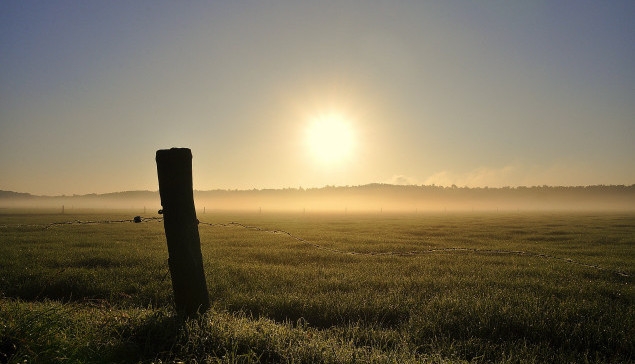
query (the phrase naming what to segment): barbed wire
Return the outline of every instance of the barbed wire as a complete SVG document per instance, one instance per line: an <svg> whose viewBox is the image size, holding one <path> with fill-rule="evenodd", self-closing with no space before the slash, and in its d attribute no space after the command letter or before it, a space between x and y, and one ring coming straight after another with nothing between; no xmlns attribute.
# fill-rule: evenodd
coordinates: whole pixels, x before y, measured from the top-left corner
<svg viewBox="0 0 635 364"><path fill-rule="evenodd" d="M348 251L324 246L307 240L284 230L278 229L271 230L242 224L237 222L231 222L226 224L200 223L204 225L229 227L230 226L235 226L251 230L269 233L286 235L295 240L314 247L314 248L338 254L342 254L356 256L394 256L403 257L425 255L433 253L454 252L468 252L482 254L514 255L521 256L533 257L556 260L588 268L604 271L609 271L623 277L630 277L630 275L624 272L615 270L609 270L597 265L579 262L569 258L565 258L543 253L517 250L483 249L475 248L457 247L435 248L402 252L391 251L381 252L368 252Z"/></svg>
<svg viewBox="0 0 635 364"><path fill-rule="evenodd" d="M91 225L106 224L129 223L159 222L164 219L161 217L146 217L136 216L131 219L107 220L72 220L61 222L54 222L46 224L1 224L0 228L4 229L9 228L25 228L23 227L40 228L46 230L56 226L67 225Z"/></svg>
<svg viewBox="0 0 635 364"><path fill-rule="evenodd" d="M329 247L310 241L285 230L279 229L268 229L233 221L226 223L215 223L203 222L196 220L199 225L214 227L236 227L249 230L273 234L285 235L292 239L320 250L326 251L331 253L354 256L385 256L408 257L426 255L435 253L464 252L477 254L510 255L533 257L554 260L602 271L606 271L624 277L631 277L626 272L604 268L598 265L579 262L572 259L556 256L550 254L519 250L484 249L478 248L456 247L434 248L407 251L403 252L395 251L376 252L370 251L366 252L352 251L345 250ZM73 220L62 222L55 222L47 224L6 224L0 225L0 228L19 227L39 227L46 230L56 226L71 225L95 225L102 224L135 223L162 222L164 217L146 217L136 216L131 219L107 220Z"/></svg>

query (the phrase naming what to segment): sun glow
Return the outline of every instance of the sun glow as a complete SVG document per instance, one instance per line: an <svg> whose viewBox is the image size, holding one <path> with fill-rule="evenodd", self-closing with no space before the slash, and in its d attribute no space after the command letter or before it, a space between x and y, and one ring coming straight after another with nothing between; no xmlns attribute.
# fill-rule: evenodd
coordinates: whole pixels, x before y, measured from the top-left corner
<svg viewBox="0 0 635 364"><path fill-rule="evenodd" d="M310 122L306 131L306 141L309 152L314 159L320 163L329 165L344 162L352 158L355 147L355 135L351 124L339 114L327 114L313 118Z"/></svg>

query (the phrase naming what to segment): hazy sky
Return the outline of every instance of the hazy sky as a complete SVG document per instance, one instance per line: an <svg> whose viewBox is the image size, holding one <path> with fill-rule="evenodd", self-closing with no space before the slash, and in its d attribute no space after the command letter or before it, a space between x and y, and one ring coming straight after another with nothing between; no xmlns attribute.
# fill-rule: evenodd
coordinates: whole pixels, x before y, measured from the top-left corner
<svg viewBox="0 0 635 364"><path fill-rule="evenodd" d="M235 1L8 1L0 2L0 189L39 194L81 194L157 188L155 150L176 146L192 148L195 189L311 187L366 184L374 182L480 186L635 184L635 1ZM309 145L316 134L315 123L334 116L344 126L322 149L335 153L321 159Z"/></svg>

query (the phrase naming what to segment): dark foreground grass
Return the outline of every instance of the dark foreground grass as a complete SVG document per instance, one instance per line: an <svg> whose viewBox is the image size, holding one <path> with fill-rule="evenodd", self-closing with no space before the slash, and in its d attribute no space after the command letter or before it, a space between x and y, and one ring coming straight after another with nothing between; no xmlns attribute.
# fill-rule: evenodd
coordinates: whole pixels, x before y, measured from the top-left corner
<svg viewBox="0 0 635 364"><path fill-rule="evenodd" d="M29 303L5 300L0 304L5 322L2 333L2 347L6 360L13 362L75 362L129 362L188 361L229 363L238 362L332 362L415 362L417 358L445 362L439 356L414 355L406 348L386 351L379 347L356 345L356 341L361 337L386 335L381 330L369 331L350 325L323 330L312 328L304 321L279 323L265 318L255 319L244 314L230 313L213 309L198 319L183 322L164 309L130 309L124 310L90 307L73 303L45 302Z"/></svg>
<svg viewBox="0 0 635 364"><path fill-rule="evenodd" d="M126 215L0 215L0 362L226 362L351 363L474 362L635 362L635 294L632 277L635 272L635 215L625 214L559 214L327 215L201 215L200 229L206 276L214 307L200 319L183 322L174 316L163 226L158 222L98 224L52 225L48 223L78 219L84 221L128 219Z"/></svg>

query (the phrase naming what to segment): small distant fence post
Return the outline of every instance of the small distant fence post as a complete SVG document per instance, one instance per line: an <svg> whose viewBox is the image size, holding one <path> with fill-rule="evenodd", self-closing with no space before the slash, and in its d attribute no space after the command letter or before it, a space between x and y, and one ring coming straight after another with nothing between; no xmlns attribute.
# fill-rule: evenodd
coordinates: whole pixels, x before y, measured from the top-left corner
<svg viewBox="0 0 635 364"><path fill-rule="evenodd" d="M167 150L157 150L156 155L157 170L162 211L169 256L169 267L171 275L177 313L190 318L198 313L203 313L209 309L210 303L203 266L198 227L198 222L194 205L192 175L192 157L191 150L186 148L174 148Z"/></svg>

